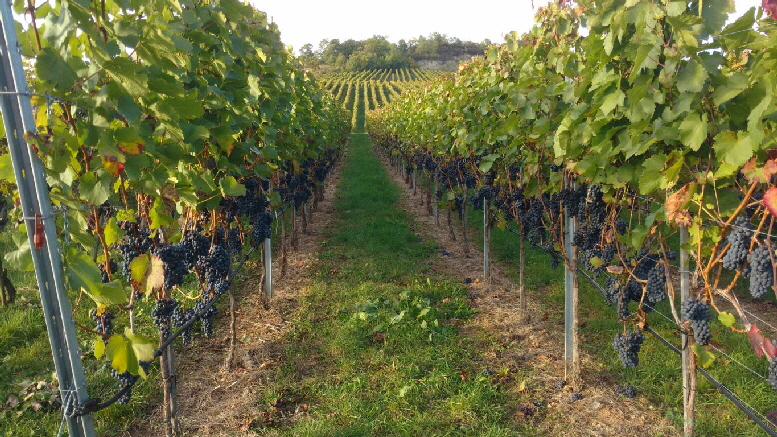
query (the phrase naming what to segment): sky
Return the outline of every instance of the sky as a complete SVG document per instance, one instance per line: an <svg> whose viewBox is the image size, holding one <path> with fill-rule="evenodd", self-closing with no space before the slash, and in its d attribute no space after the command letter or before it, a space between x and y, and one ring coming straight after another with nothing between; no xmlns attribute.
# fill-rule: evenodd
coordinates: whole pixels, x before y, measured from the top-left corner
<svg viewBox="0 0 777 437"><path fill-rule="evenodd" d="M445 0L397 0L374 2L354 0L248 0L258 9L265 12L280 28L282 41L287 45L291 45L296 53L304 44L311 43L316 50L321 39L363 40L376 35L386 36L389 41L397 42L401 39L408 40L435 32L467 41L480 42L487 38L496 44L502 42L504 35L512 31L524 33L532 27L534 14L537 8L546 5L549 0L479 0L468 2ZM762 0L735 0L739 16L752 6L760 6Z"/></svg>

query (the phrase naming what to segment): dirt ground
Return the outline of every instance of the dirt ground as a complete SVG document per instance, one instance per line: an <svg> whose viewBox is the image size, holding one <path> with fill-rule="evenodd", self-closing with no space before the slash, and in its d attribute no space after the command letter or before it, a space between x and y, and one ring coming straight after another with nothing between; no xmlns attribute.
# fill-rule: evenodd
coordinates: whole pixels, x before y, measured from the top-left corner
<svg viewBox="0 0 777 437"><path fill-rule="evenodd" d="M418 188L416 196L402 174L389 166L387 159L382 160L396 184L402 189L402 207L416 219L416 232L439 243L448 252L439 254L432 266L444 275L456 278L471 278L474 282L464 285L469 288L472 304L478 310L472 323L463 328L463 334L479 340L483 331L490 333L491 341L481 347L484 362L493 370L507 368L530 376L513 378L508 375L501 380L516 399L526 399L525 403L515 405L517 421L526 421L541 430L544 436L674 436L681 435L659 411L640 396L630 400L619 396L614 389L616 382L605 367L585 355L581 355L583 384L582 399L571 403L571 388L556 389L553 384L564 378L563 345L563 323L543 312L530 295L535 291L527 290L527 312L521 311L517 285L508 280L500 263L492 260L490 264L490 281L483 281L483 252L469 241L469 255L466 255L460 226L454 222L456 241L452 239L444 212L440 212L440 226L436 225L434 217L429 214L426 191ZM533 404L538 400L544 400L540 406Z"/></svg>
<svg viewBox="0 0 777 437"><path fill-rule="evenodd" d="M177 404L181 435L224 436L256 435L250 429L260 409L261 394L268 376L276 363L280 348L280 340L288 328L287 320L298 306L299 300L312 280L312 266L317 262L318 244L324 239L324 233L334 217L335 192L339 184L342 159L326 182L324 198L313 212L313 219L308 221L307 233L299 232L296 250L288 244L286 275L280 276L280 252L274 255L274 277L273 296L268 309L264 308L260 290L261 273L259 266L253 265L256 272L243 273L243 279L235 293L237 310L235 362L231 370L224 367L229 345L229 328L228 299L223 298L213 338L196 337L191 347L177 349ZM137 420L125 435L138 436L164 436L161 405L151 409L146 417ZM251 269L252 265L246 265L243 269Z"/></svg>

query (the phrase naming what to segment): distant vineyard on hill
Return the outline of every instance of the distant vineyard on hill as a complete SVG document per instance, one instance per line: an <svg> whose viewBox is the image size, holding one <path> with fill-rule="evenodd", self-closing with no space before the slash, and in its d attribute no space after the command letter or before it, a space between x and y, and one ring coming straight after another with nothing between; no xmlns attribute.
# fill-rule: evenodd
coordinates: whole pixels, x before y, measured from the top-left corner
<svg viewBox="0 0 777 437"><path fill-rule="evenodd" d="M361 95L365 98L365 110L373 110L389 103L405 91L422 87L426 84L444 75L444 72L420 69L379 69L355 72L342 72L326 74L321 77L322 86L327 90L348 110L352 111Z"/></svg>

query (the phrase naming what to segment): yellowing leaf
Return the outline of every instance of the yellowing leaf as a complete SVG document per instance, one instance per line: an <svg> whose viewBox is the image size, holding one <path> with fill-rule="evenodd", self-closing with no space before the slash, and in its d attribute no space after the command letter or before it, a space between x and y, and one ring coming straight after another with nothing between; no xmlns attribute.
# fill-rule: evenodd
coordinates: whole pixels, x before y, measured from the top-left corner
<svg viewBox="0 0 777 437"><path fill-rule="evenodd" d="M114 335L110 337L107 349L107 357L111 360L112 366L118 373L126 372L128 368L130 357L128 343L122 335Z"/></svg>
<svg viewBox="0 0 777 437"><path fill-rule="evenodd" d="M147 296L154 291L162 288L164 283L164 265L161 259L155 255L151 254L150 257L150 266L147 270L145 279L144 280L144 292Z"/></svg>
<svg viewBox="0 0 777 437"><path fill-rule="evenodd" d="M105 344L102 337L98 335L94 342L94 355L96 359L100 359L105 353Z"/></svg>
<svg viewBox="0 0 777 437"><path fill-rule="evenodd" d="M706 368L712 365L716 357L702 346L698 344L693 344L692 349L698 360L699 365Z"/></svg>
<svg viewBox="0 0 777 437"><path fill-rule="evenodd" d="M151 338L134 333L127 327L124 334L130 342L136 357L139 361L145 361L149 362L153 360L155 348L153 340Z"/></svg>
<svg viewBox="0 0 777 437"><path fill-rule="evenodd" d="M137 155L143 152L144 145L141 143L121 143L117 145L121 152L130 155Z"/></svg>

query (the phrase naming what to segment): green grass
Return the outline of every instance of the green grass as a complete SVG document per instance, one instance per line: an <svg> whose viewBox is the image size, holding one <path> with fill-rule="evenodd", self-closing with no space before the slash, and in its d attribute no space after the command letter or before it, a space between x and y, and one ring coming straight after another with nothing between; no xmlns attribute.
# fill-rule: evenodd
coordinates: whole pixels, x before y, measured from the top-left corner
<svg viewBox="0 0 777 437"><path fill-rule="evenodd" d="M265 435L314 436L398 436L403 435L498 436L516 435L518 431L512 423L505 393L488 378L479 376L471 341L458 335L458 327L473 315L464 289L443 279L426 279L428 264L435 247L421 241L410 229L408 214L397 209L399 193L372 152L366 135L354 134L336 204L337 217L331 233L322 245L314 281L293 322L293 328L282 341L282 363L259 402L260 408L276 420L256 420L255 430ZM284 421L278 409L295 410L302 404L309 405L308 415Z"/></svg>
<svg viewBox="0 0 777 437"><path fill-rule="evenodd" d="M599 375L606 380L614 379L621 384L632 384L655 405L681 430L683 421L682 384L679 357L651 335L646 333L646 340L642 347L639 367L630 369L624 369L611 345L614 334L623 328L616 316L614 308L606 304L600 292L580 275L580 299L581 349L603 367L589 374L590 378ZM734 435L739 436L760 436L766 434L739 410L699 373L696 412L697 435L712 436ZM527 245L526 254L527 271L525 276L528 298L534 300L560 322L563 318L564 293L563 286L563 263L557 270L551 269L548 255ZM776 409L777 395L766 383L738 364L713 349L717 359L708 371L758 412L765 414ZM746 336L734 333L713 320L711 324L715 341L725 353L766 376L768 364L766 360L756 358L751 349ZM519 266L519 240L516 234L494 228L491 233L491 256L508 267L507 272L517 285ZM648 317L652 328L678 346L680 342L674 324L653 311ZM473 244L482 250L482 211L475 211L470 208L469 219ZM657 311L672 316L666 300L657 306Z"/></svg>

